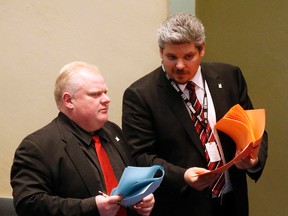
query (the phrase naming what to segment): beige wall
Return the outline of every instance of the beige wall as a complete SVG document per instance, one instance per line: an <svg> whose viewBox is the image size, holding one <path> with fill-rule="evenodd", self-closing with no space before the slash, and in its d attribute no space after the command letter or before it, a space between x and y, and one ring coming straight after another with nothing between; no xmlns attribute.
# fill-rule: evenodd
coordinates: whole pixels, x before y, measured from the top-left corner
<svg viewBox="0 0 288 216"><path fill-rule="evenodd" d="M58 72L65 63L75 60L83 60L98 65L106 79L109 86L109 95L112 100L110 112L110 119L120 124L121 118L121 100L124 89L133 81L159 65L160 60L156 43L156 30L160 23L168 13L168 1L160 0L114 0L74 1L62 0L37 1L1 0L0 5L0 46L1 50L0 67L0 178L0 196L11 196L11 189L9 183L9 173L14 151L24 136L48 123L58 113L53 98L53 85ZM239 65L242 69L248 83L250 94L256 108L265 108L267 113L267 128L269 135L269 159L262 177L256 185L250 180L249 185L251 216L288 215L288 201L287 148L288 141L286 124L288 120L287 87L288 82L287 63L288 18L286 11L288 4L287 0L256 0L252 1L244 0L222 0L218 1L210 0L196 0L196 13L203 21L206 28L207 39L206 60L220 61Z"/></svg>
<svg viewBox="0 0 288 216"><path fill-rule="evenodd" d="M110 120L120 124L121 120L121 100L124 89L135 80L160 64L156 40L156 30L161 22L168 14L168 1L160 0L98 0L70 1L66 0L32 1L6 0L0 2L0 45L1 49L0 68L0 99L1 103L0 110L0 196L11 196L11 190L9 182L9 174L14 152L21 140L28 134L50 122L58 113L54 102L53 93L54 81L60 68L69 61L82 60L97 65L103 73L109 88L109 95L111 99Z"/></svg>
<svg viewBox="0 0 288 216"><path fill-rule="evenodd" d="M266 108L266 126L269 137L269 155L266 167L261 178L256 184L250 180L249 183L249 191L251 216L255 216L288 215L288 207L287 203L288 197L288 157L287 148L288 142L287 130L288 114L287 115L288 106L288 18L287 14L288 0L277 0L273 1L269 0L221 0L217 1L213 0L196 0L196 14L203 22L206 27L207 42L206 47L206 60L213 61L220 61L235 64L240 66L248 84L248 90L256 108Z"/></svg>

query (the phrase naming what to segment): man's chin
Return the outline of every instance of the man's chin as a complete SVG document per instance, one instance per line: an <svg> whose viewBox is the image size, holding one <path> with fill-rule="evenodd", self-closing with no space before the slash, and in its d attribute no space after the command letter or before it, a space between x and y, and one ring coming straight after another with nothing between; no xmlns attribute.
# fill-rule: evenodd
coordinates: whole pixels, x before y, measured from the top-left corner
<svg viewBox="0 0 288 216"><path fill-rule="evenodd" d="M178 77L174 79L178 84L184 84L188 82L189 80L186 79L188 78L180 78Z"/></svg>
<svg viewBox="0 0 288 216"><path fill-rule="evenodd" d="M103 123L103 124L107 122L109 118L108 119L108 115L105 115L101 116L99 119L98 117L98 121Z"/></svg>

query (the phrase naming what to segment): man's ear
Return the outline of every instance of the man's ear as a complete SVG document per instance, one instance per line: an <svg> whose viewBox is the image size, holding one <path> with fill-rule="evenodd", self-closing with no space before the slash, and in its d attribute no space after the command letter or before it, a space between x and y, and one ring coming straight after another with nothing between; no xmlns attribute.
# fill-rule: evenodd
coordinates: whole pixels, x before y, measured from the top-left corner
<svg viewBox="0 0 288 216"><path fill-rule="evenodd" d="M73 109L74 106L72 101L72 97L70 93L66 92L64 92L62 96L62 98L64 106L68 108L69 109Z"/></svg>
<svg viewBox="0 0 288 216"><path fill-rule="evenodd" d="M200 53L201 58L204 57L205 53L205 43L203 43L202 46Z"/></svg>
<svg viewBox="0 0 288 216"><path fill-rule="evenodd" d="M160 48L159 46L159 51L161 59L163 59L163 48Z"/></svg>

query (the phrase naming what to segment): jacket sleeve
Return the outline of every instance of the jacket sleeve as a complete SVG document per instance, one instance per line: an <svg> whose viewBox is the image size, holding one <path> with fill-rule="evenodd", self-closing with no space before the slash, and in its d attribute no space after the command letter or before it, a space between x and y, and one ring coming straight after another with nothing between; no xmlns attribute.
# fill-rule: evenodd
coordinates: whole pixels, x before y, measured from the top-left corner
<svg viewBox="0 0 288 216"><path fill-rule="evenodd" d="M224 65L226 69L227 68L231 68L228 70L229 71L222 74L222 78L224 79L226 83L229 83L230 89L225 93L229 94L228 99L232 102L229 107L227 108L231 108L230 106L232 106L236 104L240 104L244 110L254 109L252 103L248 94L248 88L244 77L239 67L233 66L228 66L228 67ZM247 170L247 174L248 174L250 178L254 179L256 181L259 179L262 173L265 166L266 161L268 154L268 135L266 131L265 130L262 139L260 150L258 155L259 161L255 168ZM233 71L231 74L231 70ZM227 109L226 112L228 111Z"/></svg>
<svg viewBox="0 0 288 216"><path fill-rule="evenodd" d="M251 170L247 170L247 175L248 173L249 177L256 181L259 179L264 169L268 155L268 135L266 131L264 131L264 133L262 137L260 149L258 155L259 162L258 163L255 168ZM237 67L239 84L239 90L240 94L239 99L239 104L246 110L250 109L254 109L251 101L248 95L247 85L240 68Z"/></svg>

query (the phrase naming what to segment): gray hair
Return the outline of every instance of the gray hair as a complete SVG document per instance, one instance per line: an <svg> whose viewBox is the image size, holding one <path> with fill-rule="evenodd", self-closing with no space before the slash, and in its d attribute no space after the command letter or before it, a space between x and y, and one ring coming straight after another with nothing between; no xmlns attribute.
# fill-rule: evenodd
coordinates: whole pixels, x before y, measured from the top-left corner
<svg viewBox="0 0 288 216"><path fill-rule="evenodd" d="M84 62L78 61L74 61L63 66L59 73L59 75L56 80L55 84L54 93L54 98L59 109L61 105L61 99L64 92L68 92L73 95L78 89L79 85L77 81L79 73L78 74L79 70L84 68L87 69L92 72L99 73L100 75L100 73L97 67Z"/></svg>
<svg viewBox="0 0 288 216"><path fill-rule="evenodd" d="M158 45L162 50L166 43L180 44L187 43L192 43L194 42L196 47L201 51L202 46L205 41L205 32L204 27L201 21L195 16L185 13L177 13L165 19L160 26L157 32Z"/></svg>

